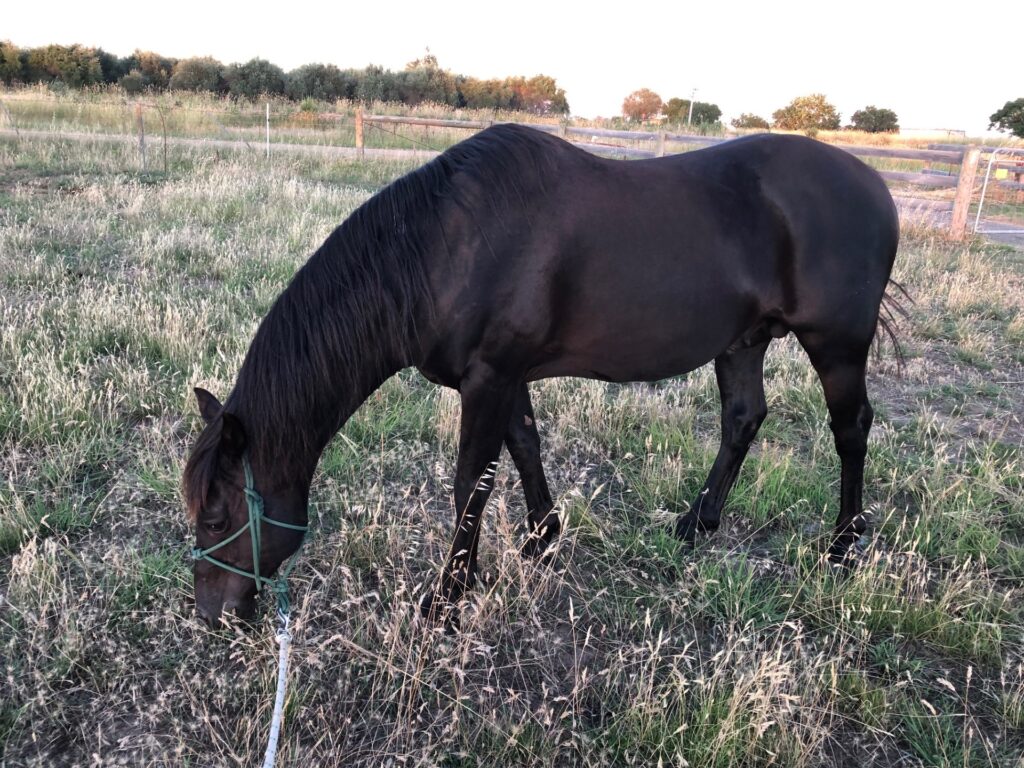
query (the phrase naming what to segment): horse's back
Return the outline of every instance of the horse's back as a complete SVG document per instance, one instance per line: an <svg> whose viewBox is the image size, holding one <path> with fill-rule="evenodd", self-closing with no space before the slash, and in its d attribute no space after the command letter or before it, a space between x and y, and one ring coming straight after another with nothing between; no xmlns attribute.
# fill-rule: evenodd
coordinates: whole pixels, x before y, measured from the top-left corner
<svg viewBox="0 0 1024 768"><path fill-rule="evenodd" d="M551 137L502 129L532 153L525 173L500 180L515 195L500 207L464 215L464 205L445 231L462 235L468 252L453 262L440 308L457 310L450 322L463 346L482 349L522 367L527 378L574 374L617 380L655 379L686 372L719 355L761 323L797 330L826 323L836 314L872 333L895 250L897 231L892 200L876 172L842 151L802 137L767 135L734 140L708 149L657 160L629 162L602 160ZM485 186L479 184L479 193L463 199L487 199ZM452 348L445 357L463 357Z"/></svg>

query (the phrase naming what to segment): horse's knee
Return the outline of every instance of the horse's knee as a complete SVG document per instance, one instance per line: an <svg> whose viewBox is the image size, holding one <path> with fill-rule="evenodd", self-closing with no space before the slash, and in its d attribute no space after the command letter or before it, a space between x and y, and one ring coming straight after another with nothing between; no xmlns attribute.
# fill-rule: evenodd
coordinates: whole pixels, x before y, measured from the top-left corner
<svg viewBox="0 0 1024 768"><path fill-rule="evenodd" d="M767 415L767 404L763 402L755 404L744 404L731 407L723 420L724 433L723 437L732 445L743 446L749 445L756 435Z"/></svg>
<svg viewBox="0 0 1024 768"><path fill-rule="evenodd" d="M861 456L866 454L868 435L873 422L873 408L865 401L858 409L852 418L840 421L834 420L829 424L833 433L837 451L840 455Z"/></svg>

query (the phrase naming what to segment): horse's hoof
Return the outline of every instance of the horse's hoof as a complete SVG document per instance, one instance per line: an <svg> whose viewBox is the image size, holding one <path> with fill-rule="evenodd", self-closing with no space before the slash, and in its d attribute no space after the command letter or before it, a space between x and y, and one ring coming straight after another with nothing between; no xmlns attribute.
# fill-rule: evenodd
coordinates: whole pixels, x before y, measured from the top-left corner
<svg viewBox="0 0 1024 768"><path fill-rule="evenodd" d="M539 561L545 565L551 562L553 551L552 544L561 531L561 526L557 516L551 515L541 526L532 527L524 542L520 552L523 557Z"/></svg>
<svg viewBox="0 0 1024 768"><path fill-rule="evenodd" d="M691 545L695 543L697 532L710 533L717 529L718 525L718 521L711 522L701 520L690 513L678 517L675 527L675 536L684 543Z"/></svg>
<svg viewBox="0 0 1024 768"><path fill-rule="evenodd" d="M420 612L423 618L432 626L440 625L444 627L446 634L455 634L460 630L459 613L455 604L431 591L420 602Z"/></svg>
<svg viewBox="0 0 1024 768"><path fill-rule="evenodd" d="M542 565L549 565L553 559L554 550L551 540L536 534L530 534L524 542L521 548L520 553L523 558L532 560Z"/></svg>
<svg viewBox="0 0 1024 768"><path fill-rule="evenodd" d="M696 521L686 516L680 516L676 522L674 531L676 538L685 543L691 545L695 543L697 527Z"/></svg>
<svg viewBox="0 0 1024 768"><path fill-rule="evenodd" d="M851 573L855 567L858 556L864 548L859 537L851 542L836 540L829 548L824 562L835 572L847 575Z"/></svg>

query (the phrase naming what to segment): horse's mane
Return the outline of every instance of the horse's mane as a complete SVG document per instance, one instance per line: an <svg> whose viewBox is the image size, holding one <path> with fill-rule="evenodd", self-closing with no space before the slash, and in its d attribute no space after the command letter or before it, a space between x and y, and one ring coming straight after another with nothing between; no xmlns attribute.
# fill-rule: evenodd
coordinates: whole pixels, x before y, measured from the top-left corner
<svg viewBox="0 0 1024 768"><path fill-rule="evenodd" d="M353 212L326 240L297 273L259 326L224 409L240 417L250 439L283 460L307 445L295 444L328 426L333 432L341 425L308 423L319 417L339 417L317 411L326 403L344 401L347 393L358 391L391 372L385 367L394 360L406 360L417 339L416 317L430 317L433 307L427 281L427 253L448 247L440 214L447 200L456 204L484 234L485 241L510 211L523 211L528 194L542 192L545 177L557 155L558 141L530 128L499 124L454 146L430 162L388 185ZM191 500L212 477L212 470L197 465L216 461L213 437L197 443L185 472L185 492Z"/></svg>

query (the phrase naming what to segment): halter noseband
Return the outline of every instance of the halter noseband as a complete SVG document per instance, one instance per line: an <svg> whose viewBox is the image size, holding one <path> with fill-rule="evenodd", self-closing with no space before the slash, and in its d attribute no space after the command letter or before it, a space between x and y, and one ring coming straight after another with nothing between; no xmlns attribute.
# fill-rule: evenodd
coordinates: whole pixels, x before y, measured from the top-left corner
<svg viewBox="0 0 1024 768"><path fill-rule="evenodd" d="M252 469L247 456L243 456L242 461L245 477L244 492L248 509L248 522L229 537L205 550L197 547L190 552L194 561L204 560L223 569L244 577L253 579L258 593L264 585L270 585L277 597L278 609L284 614L288 614L289 602L286 578L290 573L295 563L298 550L287 565L282 568L275 579L260 574L259 565L261 546L261 522L304 533L308 530L308 525L296 525L272 519L265 515L263 499L254 486ZM253 571L246 571L209 555L211 553L227 545L242 535L249 530L253 552Z"/></svg>

